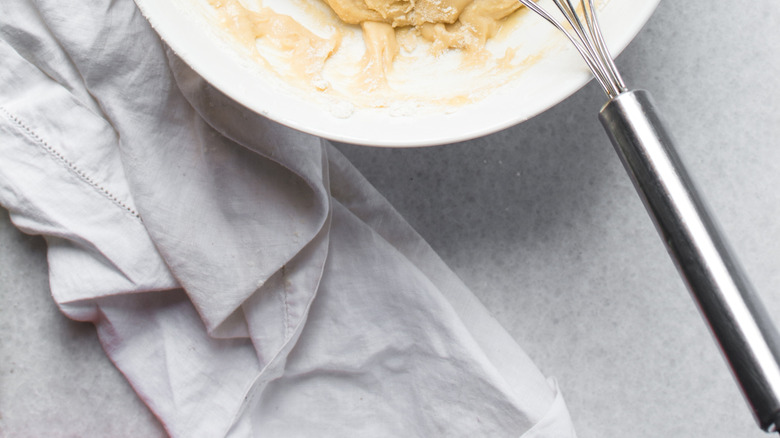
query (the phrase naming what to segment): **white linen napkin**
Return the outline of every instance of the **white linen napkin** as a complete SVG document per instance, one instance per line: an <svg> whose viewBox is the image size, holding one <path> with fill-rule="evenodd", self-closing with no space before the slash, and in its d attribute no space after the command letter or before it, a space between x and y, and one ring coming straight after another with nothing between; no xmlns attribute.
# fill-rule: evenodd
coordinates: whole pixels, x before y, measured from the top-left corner
<svg viewBox="0 0 780 438"><path fill-rule="evenodd" d="M325 141L278 125L248 111L221 95L166 49L130 0L80 2L73 0L4 0L0 7L0 201L21 231L46 237L52 295L67 317L95 323L104 350L173 437L415 436L574 437L567 410L553 380L548 381L442 261L332 145Z"/></svg>

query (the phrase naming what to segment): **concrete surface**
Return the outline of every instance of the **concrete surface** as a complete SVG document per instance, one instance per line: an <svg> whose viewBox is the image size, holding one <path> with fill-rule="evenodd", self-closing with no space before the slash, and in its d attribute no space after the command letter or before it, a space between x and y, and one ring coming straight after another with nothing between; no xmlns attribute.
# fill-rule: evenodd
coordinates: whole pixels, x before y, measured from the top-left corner
<svg viewBox="0 0 780 438"><path fill-rule="evenodd" d="M526 123L480 139L447 146L404 150L338 145L476 293L548 376L557 377L581 437L761 437L717 350L596 118L605 99L595 84L590 84L565 102ZM646 27L616 62L630 86L651 90L681 148L681 152L770 312L780 316L780 104L780 4L772 0L756 0L737 10L732 2L664 1ZM59 314L48 293L44 244L41 238L19 234L3 210L0 221L0 437L151 437L165 435L156 421L103 354L91 326L70 321Z"/></svg>

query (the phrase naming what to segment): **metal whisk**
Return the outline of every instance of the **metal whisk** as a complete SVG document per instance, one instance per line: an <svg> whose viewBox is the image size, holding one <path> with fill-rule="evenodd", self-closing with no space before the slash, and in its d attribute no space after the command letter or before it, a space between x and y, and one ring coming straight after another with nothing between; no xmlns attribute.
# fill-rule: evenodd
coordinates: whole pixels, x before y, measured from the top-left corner
<svg viewBox="0 0 780 438"><path fill-rule="evenodd" d="M574 45L609 98L609 102L600 110L599 117L679 271L710 327L760 427L767 432L780 431L780 338L770 317L753 290L698 193L675 150L670 136L661 121L649 94L642 90L628 91L612 60L599 27L592 0L580 0L582 12L578 13L571 0L550 0L564 18L558 18L533 0L518 0L562 31Z"/></svg>

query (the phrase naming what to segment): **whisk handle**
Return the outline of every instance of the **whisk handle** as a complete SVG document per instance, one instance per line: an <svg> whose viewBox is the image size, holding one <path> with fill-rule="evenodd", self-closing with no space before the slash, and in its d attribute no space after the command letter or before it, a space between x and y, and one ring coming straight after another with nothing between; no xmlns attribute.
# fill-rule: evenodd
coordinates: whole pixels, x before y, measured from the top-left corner
<svg viewBox="0 0 780 438"><path fill-rule="evenodd" d="M780 427L780 338L767 312L753 290L698 193L675 151L673 143L660 119L650 96L645 90L624 92L606 104L600 113L600 119L633 182L680 273L704 316L749 404L760 427L765 430Z"/></svg>

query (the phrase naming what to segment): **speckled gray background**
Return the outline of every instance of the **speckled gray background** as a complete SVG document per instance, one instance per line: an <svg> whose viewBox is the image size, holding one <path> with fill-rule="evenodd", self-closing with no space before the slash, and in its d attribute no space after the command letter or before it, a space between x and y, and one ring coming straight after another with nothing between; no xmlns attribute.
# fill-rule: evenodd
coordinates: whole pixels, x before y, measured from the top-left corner
<svg viewBox="0 0 780 438"><path fill-rule="evenodd" d="M548 375L557 377L581 437L760 437L747 408L596 118L605 98L593 83L555 108L519 126L476 140L447 146L401 150L338 145L465 281ZM647 26L616 62L630 85L651 90L681 148L682 154L771 313L780 317L780 37L780 4L773 0L755 0L736 9L733 2L664 0ZM90 326L69 321L59 314L48 293L44 244L40 239L21 235L0 212L0 437L155 437L163 432L104 355Z"/></svg>

